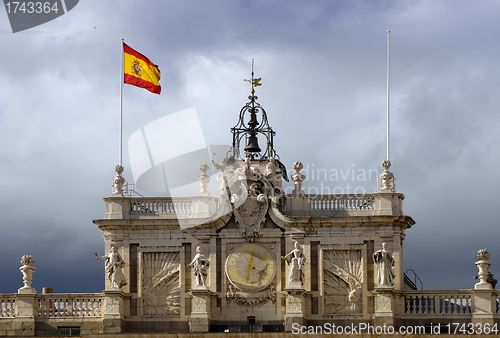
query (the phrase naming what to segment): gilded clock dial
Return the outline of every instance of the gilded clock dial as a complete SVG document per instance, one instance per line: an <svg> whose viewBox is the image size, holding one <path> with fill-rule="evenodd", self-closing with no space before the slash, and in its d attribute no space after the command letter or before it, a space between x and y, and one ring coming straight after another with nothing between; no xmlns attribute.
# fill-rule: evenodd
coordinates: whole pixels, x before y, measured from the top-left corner
<svg viewBox="0 0 500 338"><path fill-rule="evenodd" d="M237 288L244 291L258 291L267 287L272 281L274 277L276 268L274 257L270 251L265 247L256 243L246 243L238 246L228 255L226 262L226 274L231 283Z"/></svg>

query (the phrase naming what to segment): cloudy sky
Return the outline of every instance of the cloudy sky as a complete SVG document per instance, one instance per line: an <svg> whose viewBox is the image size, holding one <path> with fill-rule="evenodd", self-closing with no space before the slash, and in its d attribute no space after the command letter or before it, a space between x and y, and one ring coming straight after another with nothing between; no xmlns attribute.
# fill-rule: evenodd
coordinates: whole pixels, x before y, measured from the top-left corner
<svg viewBox="0 0 500 338"><path fill-rule="evenodd" d="M310 179L314 170L341 171L378 169L386 154L386 72L387 30L391 29L391 156L398 192L405 193L404 211L416 221L405 239L405 269L414 269L424 283L424 289L465 289L473 287L477 249L488 248L492 257L490 271L500 277L499 221L496 215L499 200L500 130L499 1L369 1L232 1L109 1L85 0L66 14L46 24L13 35L4 9L0 9L0 208L0 293L15 293L22 284L20 257L31 253L36 261L33 286L40 292L42 287L52 287L57 292L100 292L104 287L104 262L95 260L94 253L104 254L102 234L91 221L105 217L103 197L110 195L113 170L118 161L120 38L156 63L162 71L162 94L158 96L138 87L123 86L124 177L133 183L126 140L139 128L162 117L194 106L207 144L228 144L231 140L229 129L236 124L240 108L248 101L249 87L241 80L250 76L251 59L254 55L256 76L263 79L257 93L276 135L275 148L290 173L293 161L300 160L309 169L304 187L344 188L347 183L368 190L377 184L376 180Z"/></svg>

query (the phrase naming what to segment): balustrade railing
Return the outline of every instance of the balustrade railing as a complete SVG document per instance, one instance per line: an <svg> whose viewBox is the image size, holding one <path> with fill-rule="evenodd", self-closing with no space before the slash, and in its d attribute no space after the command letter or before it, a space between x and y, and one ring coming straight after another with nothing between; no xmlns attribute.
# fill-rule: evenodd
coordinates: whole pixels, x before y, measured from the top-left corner
<svg viewBox="0 0 500 338"><path fill-rule="evenodd" d="M324 195L310 196L305 195L308 197L310 205L312 211L329 211L352 210L371 210L375 209L375 197L367 195L358 196L354 195L345 195L341 196L335 195Z"/></svg>
<svg viewBox="0 0 500 338"><path fill-rule="evenodd" d="M99 294L73 295L69 294L65 295L57 294L43 294L37 296L38 300L38 306L37 317L76 317L80 316L89 317L100 317L101 315L102 296Z"/></svg>
<svg viewBox="0 0 500 338"><path fill-rule="evenodd" d="M408 291L404 293L405 310L405 314L420 314L424 315L439 314L471 314L472 310L472 292L467 290L460 291L448 292L438 292L434 291L426 292L418 292Z"/></svg>
<svg viewBox="0 0 500 338"><path fill-rule="evenodd" d="M401 206L402 195L395 193L390 196L375 193L367 194L346 194L342 195L334 194L319 195L293 194L286 195L277 202L279 210L286 215L295 216L334 217L374 215L402 215ZM221 201L219 196L195 196L191 197L128 197L118 201L112 198L105 199L107 204L106 213L106 219L117 219L121 218L130 219L149 219L157 217L161 219L178 219L205 218L216 214L225 200Z"/></svg>
<svg viewBox="0 0 500 338"><path fill-rule="evenodd" d="M14 317L15 315L16 300L15 295L5 295L7 296L2 295L1 297L0 295L0 317Z"/></svg>
<svg viewBox="0 0 500 338"><path fill-rule="evenodd" d="M182 215L190 214L192 211L193 200L190 198L130 198L130 214L184 214Z"/></svg>

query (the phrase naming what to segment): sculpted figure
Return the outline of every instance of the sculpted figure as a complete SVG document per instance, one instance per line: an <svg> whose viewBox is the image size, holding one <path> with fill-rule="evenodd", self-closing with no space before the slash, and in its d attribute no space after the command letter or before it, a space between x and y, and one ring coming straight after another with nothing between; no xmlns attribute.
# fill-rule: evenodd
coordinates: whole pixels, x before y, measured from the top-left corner
<svg viewBox="0 0 500 338"><path fill-rule="evenodd" d="M393 281L395 274L393 268L394 264L394 260L389 252L386 247L385 241L382 245L382 249L374 253L373 258L374 261L377 266L377 272L376 279L379 286L393 286Z"/></svg>
<svg viewBox="0 0 500 338"><path fill-rule="evenodd" d="M235 158L231 157L230 158L224 157L219 165L212 160L212 164L213 164L215 168L221 171L217 179L219 184L221 194L224 194L226 191L226 180L230 178L234 173Z"/></svg>
<svg viewBox="0 0 500 338"><path fill-rule="evenodd" d="M111 246L111 252L104 256L99 256L95 252L96 259L105 259L105 268L107 272L108 278L111 283L111 288L120 290L119 289L127 284L125 277L121 269L125 266L125 262L121 256L117 251L117 249L115 246Z"/></svg>
<svg viewBox="0 0 500 338"><path fill-rule="evenodd" d="M294 244L294 249L289 253L286 256L282 257L290 266L289 283L294 282L303 282L303 275L302 268L306 261L306 257L299 245L299 244L296 240Z"/></svg>
<svg viewBox="0 0 500 338"><path fill-rule="evenodd" d="M196 249L196 254L192 261L188 266L192 268L195 276L196 278L196 286L206 286L205 283L205 278L210 264L209 260L203 255L200 245Z"/></svg>

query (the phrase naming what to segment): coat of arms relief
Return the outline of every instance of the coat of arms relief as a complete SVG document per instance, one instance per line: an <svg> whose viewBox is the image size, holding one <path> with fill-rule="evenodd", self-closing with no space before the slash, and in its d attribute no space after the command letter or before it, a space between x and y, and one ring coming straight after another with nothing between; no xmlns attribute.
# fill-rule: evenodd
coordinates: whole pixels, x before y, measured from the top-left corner
<svg viewBox="0 0 500 338"><path fill-rule="evenodd" d="M229 202L233 213L241 231L241 234L247 241L252 242L257 238L262 236L261 232L270 203L275 203L276 199L283 195L283 191L279 186L278 182L281 178L281 169L273 158L268 159L264 174L257 168L251 166L251 162L249 158L244 161L239 161L232 158L224 158L221 164L214 164L216 168L221 170L218 180L220 187L221 195L225 197L224 199Z"/></svg>

